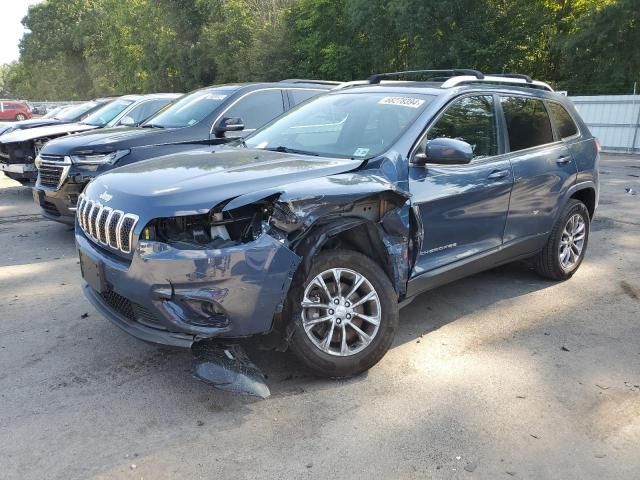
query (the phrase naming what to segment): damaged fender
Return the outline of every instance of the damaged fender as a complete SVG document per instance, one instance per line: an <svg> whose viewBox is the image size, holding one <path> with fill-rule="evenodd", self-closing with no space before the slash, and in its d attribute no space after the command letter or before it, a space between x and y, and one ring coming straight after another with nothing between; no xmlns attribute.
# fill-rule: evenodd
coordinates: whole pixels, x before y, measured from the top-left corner
<svg viewBox="0 0 640 480"><path fill-rule="evenodd" d="M359 171L308 180L235 197L224 206L223 211L229 211L265 199L273 199L274 211L269 221L272 227L288 236L291 249L303 257L303 271L308 271L311 259L331 238L351 229L360 228L368 235L367 243L370 247L373 258L388 258L386 269L400 297L406 292L409 241L410 193L396 188L396 184L378 175L379 171L372 170L370 174Z"/></svg>

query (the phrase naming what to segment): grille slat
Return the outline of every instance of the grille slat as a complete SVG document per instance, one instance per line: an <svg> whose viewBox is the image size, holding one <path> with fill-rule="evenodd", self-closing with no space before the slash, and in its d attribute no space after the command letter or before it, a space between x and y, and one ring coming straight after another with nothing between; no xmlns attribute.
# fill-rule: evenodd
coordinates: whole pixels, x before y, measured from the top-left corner
<svg viewBox="0 0 640 480"><path fill-rule="evenodd" d="M50 188L58 188L64 170L64 166L60 165L61 166L56 165L54 166L47 164L46 165L42 164L39 169L39 179L40 185Z"/></svg>
<svg viewBox="0 0 640 480"><path fill-rule="evenodd" d="M82 193L78 199L76 214L78 218L78 224L88 237L94 241L120 251L127 254L131 252L133 235L134 228L138 221L138 216L113 209L88 199Z"/></svg>

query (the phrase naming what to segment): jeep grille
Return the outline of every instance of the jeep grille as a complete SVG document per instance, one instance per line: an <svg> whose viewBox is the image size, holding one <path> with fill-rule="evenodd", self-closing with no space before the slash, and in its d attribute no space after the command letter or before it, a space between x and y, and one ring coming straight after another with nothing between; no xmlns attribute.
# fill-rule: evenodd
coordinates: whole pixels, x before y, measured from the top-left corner
<svg viewBox="0 0 640 480"><path fill-rule="evenodd" d="M133 234L134 228L138 220L138 216L108 207L87 198L81 194L78 200L77 208L76 212L78 223L85 234L96 243L111 247L124 253L130 253L133 241Z"/></svg>

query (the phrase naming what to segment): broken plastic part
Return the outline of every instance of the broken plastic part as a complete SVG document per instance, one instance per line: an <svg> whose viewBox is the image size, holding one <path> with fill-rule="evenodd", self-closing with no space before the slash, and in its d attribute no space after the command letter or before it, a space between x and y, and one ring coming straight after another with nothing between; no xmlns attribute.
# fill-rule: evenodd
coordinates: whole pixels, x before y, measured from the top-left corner
<svg viewBox="0 0 640 480"><path fill-rule="evenodd" d="M197 342L191 348L193 356L192 373L194 377L221 390L259 397L264 399L270 397L270 391L266 383L264 375L257 366L253 364L243 349L238 345L224 345L213 342Z"/></svg>

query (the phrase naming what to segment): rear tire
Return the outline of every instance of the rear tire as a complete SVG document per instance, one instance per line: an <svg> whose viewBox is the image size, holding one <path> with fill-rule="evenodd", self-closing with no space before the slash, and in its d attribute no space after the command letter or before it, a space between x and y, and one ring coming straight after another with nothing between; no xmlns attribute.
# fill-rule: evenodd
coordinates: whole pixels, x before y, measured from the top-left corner
<svg viewBox="0 0 640 480"><path fill-rule="evenodd" d="M392 284L380 266L363 254L348 250L333 250L320 253L313 259L309 274L297 273L288 295L285 311L292 323L293 333L290 345L295 355L318 375L329 377L349 377L366 371L378 362L390 348L398 326L399 318L397 296Z"/></svg>
<svg viewBox="0 0 640 480"><path fill-rule="evenodd" d="M535 262L535 269L538 274L545 278L558 281L567 280L575 273L583 261L587 247L590 229L590 219L587 207L580 200L570 199L558 219L552 231L544 248L538 255Z"/></svg>

